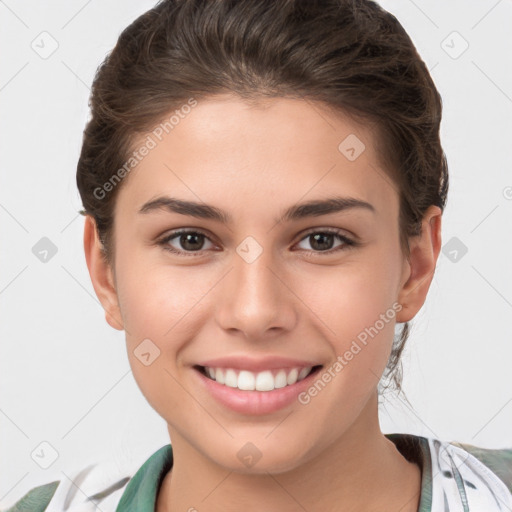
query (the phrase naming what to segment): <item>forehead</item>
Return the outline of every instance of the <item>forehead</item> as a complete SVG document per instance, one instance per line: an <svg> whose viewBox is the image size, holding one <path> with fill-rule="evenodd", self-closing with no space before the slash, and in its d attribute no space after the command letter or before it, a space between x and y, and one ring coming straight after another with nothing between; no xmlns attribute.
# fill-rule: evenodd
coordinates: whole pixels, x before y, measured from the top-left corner
<svg viewBox="0 0 512 512"><path fill-rule="evenodd" d="M322 103L301 99L275 98L249 102L227 94L203 99L187 109L178 108L162 117L152 130L142 135L132 147L136 151L145 145L150 148L131 171L119 200L136 206L158 194L167 194L212 203L229 201L235 208L249 205L267 209L272 205L334 195L349 195L374 204L377 210L396 208L398 201L396 187L382 167L375 149L375 136L370 128L330 109ZM247 202L252 196L254 203Z"/></svg>

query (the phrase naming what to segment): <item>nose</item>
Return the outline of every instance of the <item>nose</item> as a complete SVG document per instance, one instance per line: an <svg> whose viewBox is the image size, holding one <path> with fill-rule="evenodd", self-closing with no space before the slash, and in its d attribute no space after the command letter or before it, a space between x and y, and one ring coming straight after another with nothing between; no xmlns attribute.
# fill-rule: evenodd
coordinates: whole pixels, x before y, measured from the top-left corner
<svg viewBox="0 0 512 512"><path fill-rule="evenodd" d="M297 301L286 273L272 256L272 251L264 249L258 257L254 260L245 257L243 252L234 253L231 268L218 289L216 315L217 321L221 328L232 333L237 333L252 341L263 340L270 337L281 336L286 332L293 329L297 320L297 313L295 305Z"/></svg>

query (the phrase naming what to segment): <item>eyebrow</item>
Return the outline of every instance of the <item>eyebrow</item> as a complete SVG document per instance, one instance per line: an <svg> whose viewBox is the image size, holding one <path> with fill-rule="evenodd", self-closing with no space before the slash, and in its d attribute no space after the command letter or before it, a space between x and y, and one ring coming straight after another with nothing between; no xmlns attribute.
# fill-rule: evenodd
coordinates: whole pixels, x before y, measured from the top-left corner
<svg viewBox="0 0 512 512"><path fill-rule="evenodd" d="M364 209L376 214L375 208L369 203L353 197L334 197L329 199L313 200L292 206L285 210L275 221L277 223L330 214L353 209ZM203 203L183 200L165 196L161 196L147 202L140 208L139 213L144 214L156 211L165 211L194 217L204 219L211 219L226 224L231 223L233 219L230 214L214 206Z"/></svg>

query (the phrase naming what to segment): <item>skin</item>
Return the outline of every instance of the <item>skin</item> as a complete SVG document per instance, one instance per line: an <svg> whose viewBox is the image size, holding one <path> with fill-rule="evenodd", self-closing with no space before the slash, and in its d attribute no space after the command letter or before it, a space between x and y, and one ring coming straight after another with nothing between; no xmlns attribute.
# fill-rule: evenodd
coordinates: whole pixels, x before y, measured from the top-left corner
<svg viewBox="0 0 512 512"><path fill-rule="evenodd" d="M399 243L397 190L382 168L374 148L373 132L315 102L284 98L266 100L252 106L229 94L203 100L125 177L116 202L114 216L114 262L109 266L101 256L101 247L92 217L86 217L84 237L85 255L93 285L111 327L125 330L128 355L134 377L149 403L167 423L175 459L158 495L157 512L184 511L192 507L201 511L324 511L383 510L418 511L421 469L407 460L381 432L378 418L377 385L391 353L395 322L410 321L423 305L432 279L441 244L441 209L432 205L424 216L421 235L410 239L410 259L402 254ZM297 402L274 413L255 417L227 410L199 387L192 366L203 359L234 354L292 356L329 365L346 352L359 333L374 322L396 302L403 307L307 406ZM335 193L368 201L376 212L355 209L276 224L274 219L286 208L300 202L331 197ZM200 219L162 210L144 214L137 212L146 202L162 195L208 203L233 215L229 226L212 219ZM174 255L156 242L177 228L197 228L208 235L196 242L200 256ZM313 228L335 228L361 245L334 250L343 244L334 235L330 254L318 248L305 232ZM349 161L337 147L351 133L365 143L365 149L355 161ZM147 337L159 348L160 356L149 366L142 365L133 352ZM235 249L249 235L264 249L259 258L248 264ZM249 441L263 454L251 468L243 466L236 453ZM187 251L178 237L167 243L178 250Z"/></svg>

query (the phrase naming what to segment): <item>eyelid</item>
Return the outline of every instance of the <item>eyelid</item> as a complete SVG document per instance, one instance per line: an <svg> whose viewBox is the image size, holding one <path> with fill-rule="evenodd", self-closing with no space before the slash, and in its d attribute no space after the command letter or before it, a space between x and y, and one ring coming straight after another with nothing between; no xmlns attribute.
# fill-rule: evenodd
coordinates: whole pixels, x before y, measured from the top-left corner
<svg viewBox="0 0 512 512"><path fill-rule="evenodd" d="M355 242L355 236L344 230L340 228L318 227L314 227L316 228L311 228L301 233L300 236L299 241L303 240L306 237L311 234L320 232L321 233L326 233L334 235L337 235Z"/></svg>
<svg viewBox="0 0 512 512"><path fill-rule="evenodd" d="M184 251L172 248L165 247L172 240L179 238L180 235L187 234L199 234L203 236L215 246L218 245L207 232L199 228L190 228L178 228L161 236L157 238L156 243L158 245L165 246L163 247L167 249L171 252L175 253L191 255L197 254L198 255L203 253L206 249L202 249L199 251Z"/></svg>
<svg viewBox="0 0 512 512"><path fill-rule="evenodd" d="M341 246L336 247L325 251L303 250L308 254L321 255L330 255L352 248L359 246L360 242L354 236L346 234L346 232L339 228L329 228L315 227L317 228L312 228L302 233L300 239L293 245L296 245L306 239L311 235L317 233L327 234L338 238L342 242Z"/></svg>
<svg viewBox="0 0 512 512"><path fill-rule="evenodd" d="M301 233L299 239L293 244L294 246L306 239L312 234L319 233L327 234L337 237L342 242L341 246L329 249L325 251L320 251L301 249L308 254L321 255L331 255L338 252L359 246L360 242L354 236L345 234L345 230L339 228L313 227ZM201 257L207 249L202 249L198 251L185 251L173 248L168 245L169 241L177 238L181 235L190 233L202 235L214 245L218 245L207 232L199 228L187 227L189 228L178 228L158 238L156 243L164 249L174 254L186 257Z"/></svg>

